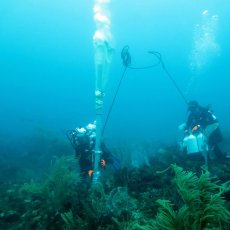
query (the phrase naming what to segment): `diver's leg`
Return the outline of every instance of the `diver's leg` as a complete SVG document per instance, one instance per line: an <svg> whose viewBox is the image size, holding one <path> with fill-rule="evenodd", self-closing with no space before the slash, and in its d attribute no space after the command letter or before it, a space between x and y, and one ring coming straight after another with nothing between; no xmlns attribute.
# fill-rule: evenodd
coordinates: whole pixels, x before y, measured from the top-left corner
<svg viewBox="0 0 230 230"><path fill-rule="evenodd" d="M208 170L208 152L209 151L206 150L202 151L202 155L204 159L204 165L202 167L203 169Z"/></svg>

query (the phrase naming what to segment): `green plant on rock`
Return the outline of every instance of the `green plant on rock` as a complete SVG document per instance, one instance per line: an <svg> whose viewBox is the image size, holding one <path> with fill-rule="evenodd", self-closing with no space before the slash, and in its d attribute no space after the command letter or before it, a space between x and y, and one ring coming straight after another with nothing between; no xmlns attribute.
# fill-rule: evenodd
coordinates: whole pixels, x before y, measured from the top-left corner
<svg viewBox="0 0 230 230"><path fill-rule="evenodd" d="M90 193L90 197L92 209L96 219L98 220L102 217L101 216L105 215L108 211L106 204L106 196L103 185L104 184L98 183L91 188Z"/></svg>
<svg viewBox="0 0 230 230"><path fill-rule="evenodd" d="M72 156L64 156L66 157L61 157L57 159L55 163L51 169L51 171L45 183L47 188L47 194L49 199L48 200L52 206L56 206L56 209L60 209L61 206L65 200L76 195L75 192L76 192L74 188L72 187L75 185L80 181L80 177L76 170L71 170L71 166L75 164L76 164L76 159Z"/></svg>
<svg viewBox="0 0 230 230"><path fill-rule="evenodd" d="M64 229L69 230L76 229L77 226L74 218L72 210L69 211L61 214L61 218L62 218L65 224L65 225Z"/></svg>
<svg viewBox="0 0 230 230"><path fill-rule="evenodd" d="M25 224L24 229L36 228L41 228L45 229L51 220L52 223L56 221L56 214L62 210L68 200L72 198L76 197L76 184L80 179L79 173L71 167L76 163L74 157L64 156L57 159L51 169L50 173L47 178L43 181L39 182L32 181L30 183L26 183L22 186L20 190L21 194L21 198L24 199L25 213L22 217L23 217Z"/></svg>
<svg viewBox="0 0 230 230"><path fill-rule="evenodd" d="M118 217L122 215L122 213L126 213L130 215L134 212L133 211L137 208L136 200L130 197L128 193L127 187L115 187L110 193L107 199L107 206L109 210L109 212L113 214L113 216L114 216Z"/></svg>
<svg viewBox="0 0 230 230"><path fill-rule="evenodd" d="M20 192L24 192L29 193L32 195L32 194L35 195L43 195L45 191L43 190L45 190L45 186L44 183L36 182L33 180L32 179L29 183L25 183L21 186L20 191Z"/></svg>
<svg viewBox="0 0 230 230"><path fill-rule="evenodd" d="M67 211L69 212L65 212L61 214L61 217L64 222L64 223L63 229L66 230L85 229L87 229L87 227L85 223L83 221L79 216L74 216L73 212L72 211L72 210Z"/></svg>
<svg viewBox="0 0 230 230"><path fill-rule="evenodd" d="M225 191L223 186L218 184L218 181L213 182L210 177L210 173L208 171L204 171L199 178L195 173L184 171L182 168L175 165L171 166L175 174L175 183L177 187L177 190L182 200L182 206L178 210L174 210L173 205L170 200L157 200L157 202L160 206L156 217L153 225L154 229L165 230L190 230L213 229L217 227L221 229L229 229L230 217L230 212L226 209L225 205L225 201L222 196L224 191Z"/></svg>

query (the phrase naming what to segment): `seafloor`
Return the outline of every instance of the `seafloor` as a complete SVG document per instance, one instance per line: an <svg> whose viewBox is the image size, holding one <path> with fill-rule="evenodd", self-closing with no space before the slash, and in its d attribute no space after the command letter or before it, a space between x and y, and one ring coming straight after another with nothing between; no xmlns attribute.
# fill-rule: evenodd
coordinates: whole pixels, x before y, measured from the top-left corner
<svg viewBox="0 0 230 230"><path fill-rule="evenodd" d="M148 142L131 145L127 144L111 149L121 162L121 169L114 171L110 164L101 170L101 177L99 183L92 185L90 178L82 179L78 169L77 160L74 156L74 152L67 140L59 138L49 132L42 130L24 140L5 141L1 138L0 171L0 189L1 193L0 200L0 229L7 229L11 230L20 229L46 230L59 229L87 229L91 230L100 229L134 229L138 230L149 229L171 230L194 229L212 229L219 230L230 229L230 159L226 157L220 159L211 154L208 164L208 168L203 166L204 162L200 155L187 156L176 143L170 146ZM144 159L139 165L132 163L133 151ZM223 147L229 147L230 143L226 140Z"/></svg>

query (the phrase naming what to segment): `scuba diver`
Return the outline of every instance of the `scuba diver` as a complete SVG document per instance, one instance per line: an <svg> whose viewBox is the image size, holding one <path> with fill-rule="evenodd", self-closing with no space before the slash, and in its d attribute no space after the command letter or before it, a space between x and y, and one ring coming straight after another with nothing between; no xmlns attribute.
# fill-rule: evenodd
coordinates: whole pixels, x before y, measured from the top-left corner
<svg viewBox="0 0 230 230"><path fill-rule="evenodd" d="M184 131L186 135L184 139L185 145L187 145L187 152L190 153L198 152L202 152L205 158L205 164L207 164L208 153L213 153L217 159L223 159L225 156L221 150L219 144L222 140L222 135L219 127L219 123L216 117L210 109L210 106L206 107L201 106L197 101L189 101L188 104L188 109L189 113L187 121L184 125Z"/></svg>
<svg viewBox="0 0 230 230"><path fill-rule="evenodd" d="M93 166L94 152L96 133L96 122L88 124L86 127L79 127L73 130L71 130L67 131L67 136L73 147L75 151L76 158L78 159L79 163L81 178L83 180L89 180L86 178L91 178L93 173ZM106 164L111 164L113 168L113 169L118 170L120 167L120 162L109 150L103 142L101 144L101 150L102 152L101 159L100 163L102 168L105 168Z"/></svg>

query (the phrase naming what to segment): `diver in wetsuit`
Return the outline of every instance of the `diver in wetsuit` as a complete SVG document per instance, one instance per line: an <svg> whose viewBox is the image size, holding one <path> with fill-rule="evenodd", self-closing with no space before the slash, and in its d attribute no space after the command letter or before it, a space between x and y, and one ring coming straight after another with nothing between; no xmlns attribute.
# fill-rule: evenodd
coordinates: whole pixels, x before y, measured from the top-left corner
<svg viewBox="0 0 230 230"><path fill-rule="evenodd" d="M190 101L188 104L188 109L189 113L187 121L185 127L185 132L189 132L194 131L198 129L201 129L201 131L205 136L207 140L208 150L213 152L217 158L221 159L222 158L226 156L223 153L220 149L219 144L222 140L222 135L219 127L219 123L215 115L211 112L209 108L204 107L200 106L198 102L196 101Z"/></svg>
<svg viewBox="0 0 230 230"><path fill-rule="evenodd" d="M89 124L85 127L80 127L73 130L68 131L67 134L69 140L74 148L76 157L77 158L79 162L81 178L84 180L92 176L93 172L94 149L95 145L96 129L96 125L94 122L93 124ZM102 156L101 154L101 167L105 167L107 163L108 164L111 164L115 170L116 170L120 168L120 162L109 150L103 142L101 145Z"/></svg>

